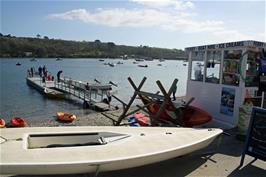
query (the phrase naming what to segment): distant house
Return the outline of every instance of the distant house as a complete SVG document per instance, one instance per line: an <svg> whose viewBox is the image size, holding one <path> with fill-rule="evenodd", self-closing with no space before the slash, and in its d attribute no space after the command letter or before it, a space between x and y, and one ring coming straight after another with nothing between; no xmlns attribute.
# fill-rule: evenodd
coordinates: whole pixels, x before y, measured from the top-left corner
<svg viewBox="0 0 266 177"><path fill-rule="evenodd" d="M32 56L32 52L24 52L25 56L28 57Z"/></svg>

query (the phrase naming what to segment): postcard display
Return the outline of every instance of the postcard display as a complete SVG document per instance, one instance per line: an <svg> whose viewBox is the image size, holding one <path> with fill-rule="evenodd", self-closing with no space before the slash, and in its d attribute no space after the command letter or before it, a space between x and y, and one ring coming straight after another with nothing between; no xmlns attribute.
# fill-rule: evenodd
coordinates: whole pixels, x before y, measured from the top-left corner
<svg viewBox="0 0 266 177"><path fill-rule="evenodd" d="M248 122L247 117L250 117L252 106L259 106L257 102L251 100L261 100L262 92L258 89L261 84L260 70L261 54L263 49L266 50L266 43L255 41L240 41L238 42L225 43L201 46L191 47L185 49L189 59L189 66L186 98L188 101L191 97L195 97L195 101L190 104L199 107L208 112L212 115L215 122L220 123L226 127L236 127L239 123L239 116L243 118L242 123L240 120L240 127L242 124L246 132Z"/></svg>

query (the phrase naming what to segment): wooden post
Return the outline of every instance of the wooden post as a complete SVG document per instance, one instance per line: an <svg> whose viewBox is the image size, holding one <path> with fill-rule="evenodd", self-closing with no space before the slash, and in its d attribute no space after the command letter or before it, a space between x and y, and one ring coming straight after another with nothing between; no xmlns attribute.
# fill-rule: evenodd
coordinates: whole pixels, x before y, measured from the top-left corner
<svg viewBox="0 0 266 177"><path fill-rule="evenodd" d="M123 112L120 116L118 120L115 124L117 127L121 122L123 118L124 118L126 113L129 109L131 105L134 101L137 95L137 92L136 91L139 91L145 82L147 78L145 76L142 80L138 87L137 88L129 76L128 79L130 83L133 87L135 90L135 91L128 104L127 105L123 111Z"/></svg>
<svg viewBox="0 0 266 177"><path fill-rule="evenodd" d="M164 109L166 105L166 104L170 104L170 106L172 106L174 110L175 115L176 113L176 118L177 118L176 120L179 125L182 125L182 118L181 111L180 111L177 109L175 107L172 101L171 102L171 97L170 97L172 93L174 88L176 85L178 81L178 79L175 79L173 83L168 92L168 94L166 91L159 80L157 81L156 82L158 86L162 92L165 98L155 117L156 118L158 119L161 113Z"/></svg>

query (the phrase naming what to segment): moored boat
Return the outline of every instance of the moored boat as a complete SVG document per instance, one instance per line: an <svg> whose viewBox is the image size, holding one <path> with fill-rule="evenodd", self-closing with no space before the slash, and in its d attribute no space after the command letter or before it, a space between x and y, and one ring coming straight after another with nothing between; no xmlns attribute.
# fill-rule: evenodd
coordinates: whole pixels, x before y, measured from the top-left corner
<svg viewBox="0 0 266 177"><path fill-rule="evenodd" d="M141 166L162 161L184 155L203 148L209 145L218 135L222 133L222 129L206 129L159 127L120 127L96 126L92 127L84 126L75 126L73 127L32 127L21 129L5 129L1 130L1 135L6 139L11 140L0 144L1 151L0 166L2 174L15 174L20 175L25 174L29 175L60 174L78 174L82 173L110 171L124 169Z"/></svg>
<svg viewBox="0 0 266 177"><path fill-rule="evenodd" d="M56 115L58 119L59 120L65 122L71 122L75 120L77 118L76 115L68 113L61 112L57 112Z"/></svg>
<svg viewBox="0 0 266 177"><path fill-rule="evenodd" d="M138 65L138 67L148 67L148 65Z"/></svg>
<svg viewBox="0 0 266 177"><path fill-rule="evenodd" d="M0 128L4 128L6 124L4 119L0 118Z"/></svg>
<svg viewBox="0 0 266 177"><path fill-rule="evenodd" d="M29 60L31 61L37 61L37 59L36 58L32 58L32 59Z"/></svg>
<svg viewBox="0 0 266 177"><path fill-rule="evenodd" d="M113 63L109 63L107 64L111 67L114 67L116 65Z"/></svg>
<svg viewBox="0 0 266 177"><path fill-rule="evenodd" d="M45 87L44 89L44 93L47 97L56 99L60 99L64 98L64 93L54 89Z"/></svg>
<svg viewBox="0 0 266 177"><path fill-rule="evenodd" d="M13 127L26 127L27 125L26 121L22 118L20 117L13 117L10 121L10 126Z"/></svg>

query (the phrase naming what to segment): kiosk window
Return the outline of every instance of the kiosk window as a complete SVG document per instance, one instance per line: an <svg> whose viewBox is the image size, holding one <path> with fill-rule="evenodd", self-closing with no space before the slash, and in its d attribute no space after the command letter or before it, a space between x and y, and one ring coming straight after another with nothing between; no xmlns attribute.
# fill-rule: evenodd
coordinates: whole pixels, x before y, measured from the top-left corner
<svg viewBox="0 0 266 177"><path fill-rule="evenodd" d="M240 75L239 73L240 59L242 52L241 50L225 50L224 53L223 73L223 84L227 85L231 85L238 86L239 84Z"/></svg>
<svg viewBox="0 0 266 177"><path fill-rule="evenodd" d="M191 80L198 81L203 81L204 64L204 61L205 51L196 51L192 52L192 61L191 76Z"/></svg>
<svg viewBox="0 0 266 177"><path fill-rule="evenodd" d="M246 68L246 73L245 86L248 87L253 87L258 86L259 82L259 64L260 54L259 52L249 51L248 52L248 56Z"/></svg>
<svg viewBox="0 0 266 177"><path fill-rule="evenodd" d="M221 57L221 51L208 51L207 54L207 61L206 68L207 66L206 73L206 82L213 83L219 83L220 77L220 73Z"/></svg>

